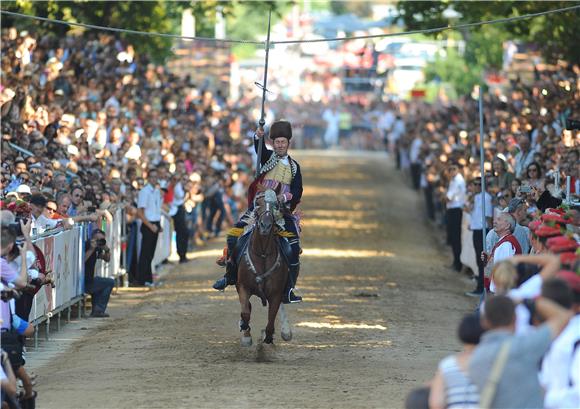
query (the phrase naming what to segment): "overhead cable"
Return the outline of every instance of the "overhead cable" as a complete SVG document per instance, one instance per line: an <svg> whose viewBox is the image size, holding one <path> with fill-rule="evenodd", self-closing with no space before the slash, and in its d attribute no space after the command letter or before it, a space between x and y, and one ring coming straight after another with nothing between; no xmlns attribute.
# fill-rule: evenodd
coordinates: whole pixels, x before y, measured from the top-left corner
<svg viewBox="0 0 580 409"><path fill-rule="evenodd" d="M157 37L198 41L206 41L226 43L233 43L250 44L263 45L265 42L246 40L222 39L203 37L185 36L174 34L152 32L148 32L126 29L112 27L108 27L60 20L12 12L1 10L0 12L3 14L15 17L32 19L50 23L80 27L105 31L110 31L114 32Z"/></svg>
<svg viewBox="0 0 580 409"><path fill-rule="evenodd" d="M361 39L366 39L392 37L416 34L424 33L425 34L450 30L456 30L485 25L505 23L515 21L527 19L545 15L570 11L580 8L580 5L574 6L518 16L484 21L480 22L462 24L454 26L447 26L435 28L415 30L396 33L343 37L303 40L295 40L273 41L270 43L275 44L284 44L307 43L323 42L342 41Z"/></svg>
<svg viewBox="0 0 580 409"><path fill-rule="evenodd" d="M381 38L411 35L416 34L427 34L451 30L457 30L486 25L499 24L528 19L550 14L561 13L570 11L580 9L580 5L573 6L517 16L464 24L427 29L413 30L404 32L356 36L314 39L270 41L270 44L293 44L326 42L347 41L351 40ZM131 34L197 41L207 41L219 43L228 43L251 44L265 46L265 41L259 41L232 39L220 39L204 37L185 36L174 34L141 31L73 22L47 18L0 10L0 13L15 17L32 19L57 24L74 26L105 31Z"/></svg>

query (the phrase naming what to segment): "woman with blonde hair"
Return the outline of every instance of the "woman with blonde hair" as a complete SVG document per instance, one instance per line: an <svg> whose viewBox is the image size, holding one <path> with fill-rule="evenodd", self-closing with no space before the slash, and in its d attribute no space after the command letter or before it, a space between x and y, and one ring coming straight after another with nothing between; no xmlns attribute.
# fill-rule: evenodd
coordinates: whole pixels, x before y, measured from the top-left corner
<svg viewBox="0 0 580 409"><path fill-rule="evenodd" d="M558 272L561 266L560 259L558 256L551 254L539 254L537 255L518 255L506 260L504 260L496 264L492 272L492 279L494 282L496 291L494 295L506 295L514 300L519 300L527 298L533 298L540 295L543 282L552 277ZM526 332L531 328L530 319L530 313L526 307L519 303L516 307L516 333L520 334ZM483 311L483 302L479 311Z"/></svg>

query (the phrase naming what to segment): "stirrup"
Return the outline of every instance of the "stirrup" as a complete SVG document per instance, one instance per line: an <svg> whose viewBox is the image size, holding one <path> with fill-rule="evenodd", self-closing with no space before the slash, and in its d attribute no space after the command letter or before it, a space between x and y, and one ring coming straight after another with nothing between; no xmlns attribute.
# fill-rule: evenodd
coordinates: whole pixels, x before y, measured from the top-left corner
<svg viewBox="0 0 580 409"><path fill-rule="evenodd" d="M285 304L289 304L298 303L302 302L302 297L295 294L294 295L294 290L292 287L284 297L283 300L284 305Z"/></svg>

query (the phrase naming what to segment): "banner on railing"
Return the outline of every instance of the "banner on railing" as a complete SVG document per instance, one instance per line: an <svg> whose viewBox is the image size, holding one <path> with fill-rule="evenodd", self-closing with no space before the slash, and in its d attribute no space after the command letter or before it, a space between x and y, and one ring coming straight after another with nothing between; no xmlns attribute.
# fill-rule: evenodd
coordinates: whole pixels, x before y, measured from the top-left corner
<svg viewBox="0 0 580 409"><path fill-rule="evenodd" d="M124 210L119 208L113 212L113 217L112 222L107 224L104 228L107 244L110 250L110 261L108 262L98 259L95 268L95 276L114 278L124 274L125 270L121 268L122 234L122 225L124 221Z"/></svg>
<svg viewBox="0 0 580 409"><path fill-rule="evenodd" d="M47 272L52 272L55 280L55 287L43 286L34 298L30 319L32 321L43 316L83 294L84 280L84 269L83 226L77 225L73 229L59 232L54 235L40 238L34 241L44 254Z"/></svg>
<svg viewBox="0 0 580 409"><path fill-rule="evenodd" d="M160 223L162 230L159 235L154 255L152 262L152 271L155 271L157 267L165 260L170 257L171 253L172 234L173 232L171 218L165 215L162 215Z"/></svg>

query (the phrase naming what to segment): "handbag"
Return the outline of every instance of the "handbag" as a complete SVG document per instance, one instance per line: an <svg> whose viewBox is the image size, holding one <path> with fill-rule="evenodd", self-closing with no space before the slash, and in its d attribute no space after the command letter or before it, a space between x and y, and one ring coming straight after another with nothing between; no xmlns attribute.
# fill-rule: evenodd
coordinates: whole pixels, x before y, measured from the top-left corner
<svg viewBox="0 0 580 409"><path fill-rule="evenodd" d="M506 364L512 342L511 338L503 343L494 362L486 383L480 395L480 409L488 409L492 407L491 405L496 394L498 384Z"/></svg>

